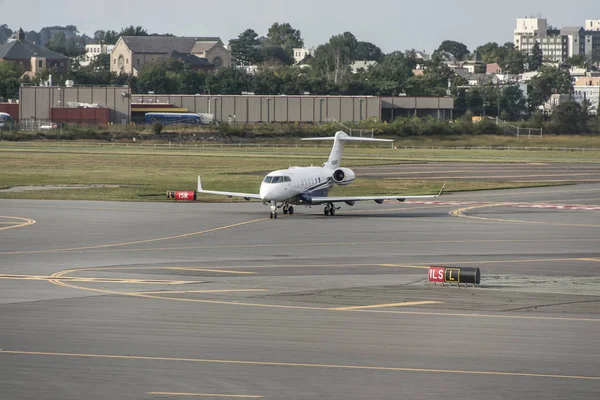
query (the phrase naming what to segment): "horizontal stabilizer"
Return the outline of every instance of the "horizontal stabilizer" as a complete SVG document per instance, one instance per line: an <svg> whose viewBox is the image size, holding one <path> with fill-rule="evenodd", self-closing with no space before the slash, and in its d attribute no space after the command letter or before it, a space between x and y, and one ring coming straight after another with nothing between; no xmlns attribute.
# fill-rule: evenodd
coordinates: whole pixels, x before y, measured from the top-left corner
<svg viewBox="0 0 600 400"><path fill-rule="evenodd" d="M337 140L346 142L347 141L352 141L375 142L394 142L390 139L381 139L361 137L351 136L348 135L344 132L338 131L335 136L329 137L323 137L303 138L300 140L309 141L330 141Z"/></svg>

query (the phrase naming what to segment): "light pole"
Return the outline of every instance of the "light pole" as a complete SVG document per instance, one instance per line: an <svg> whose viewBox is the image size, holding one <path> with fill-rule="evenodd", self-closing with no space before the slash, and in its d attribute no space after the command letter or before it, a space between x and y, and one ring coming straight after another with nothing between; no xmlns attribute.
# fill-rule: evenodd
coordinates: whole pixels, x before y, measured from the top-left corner
<svg viewBox="0 0 600 400"><path fill-rule="evenodd" d="M218 114L217 101L220 100L216 97L214 97L214 102L215 106L214 109L215 107L214 119L217 120L218 118L217 119Z"/></svg>
<svg viewBox="0 0 600 400"><path fill-rule="evenodd" d="M267 98L267 123L270 123L270 110L271 98Z"/></svg>
<svg viewBox="0 0 600 400"><path fill-rule="evenodd" d="M322 119L323 111L323 105L324 99L322 98L320 98L320 122L322 125L323 121L323 117Z"/></svg>
<svg viewBox="0 0 600 400"><path fill-rule="evenodd" d="M362 117L362 111L363 107L362 109L363 101L365 99L361 98L359 99L360 109L359 115L359 119L361 122L363 118Z"/></svg>

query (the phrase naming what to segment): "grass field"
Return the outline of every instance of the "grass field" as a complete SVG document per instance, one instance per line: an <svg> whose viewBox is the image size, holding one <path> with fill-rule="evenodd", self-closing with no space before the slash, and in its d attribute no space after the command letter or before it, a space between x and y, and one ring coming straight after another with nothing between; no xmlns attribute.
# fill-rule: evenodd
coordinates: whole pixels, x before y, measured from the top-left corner
<svg viewBox="0 0 600 400"><path fill-rule="evenodd" d="M328 157L330 147L282 147L278 148L256 147L217 147L211 148L177 147L154 147L134 145L99 146L75 142L63 143L14 143L0 142L0 162L3 170L0 176L0 188L46 185L120 185L115 187L12 192L0 192L0 198L55 199L165 201L166 190L195 190L196 176L202 174L204 186L211 189L256 193L261 180L257 173L286 168L291 165L321 165ZM432 160L439 161L516 162L549 161L558 162L600 162L600 151L522 151L490 150L416 149L383 147L348 147L344 154L343 165L348 167L368 165L394 164ZM332 195L355 194L424 194L437 193L444 182L425 180L406 180L392 179L374 180L358 177L353 185L332 190ZM473 190L539 186L535 184L505 182L449 181L446 188L450 192ZM222 201L230 199L214 196L201 196L206 201Z"/></svg>

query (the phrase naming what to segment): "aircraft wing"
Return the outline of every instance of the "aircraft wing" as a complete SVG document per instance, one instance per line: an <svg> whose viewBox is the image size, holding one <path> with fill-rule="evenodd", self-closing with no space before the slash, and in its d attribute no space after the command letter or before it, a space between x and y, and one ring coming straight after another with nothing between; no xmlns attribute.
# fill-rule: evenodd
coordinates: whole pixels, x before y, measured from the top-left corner
<svg viewBox="0 0 600 400"><path fill-rule="evenodd" d="M335 197L310 197L306 200L309 200L311 204L319 204L341 202L373 201L381 204L386 200L397 200L402 202L408 199L419 199L436 198L442 195L442 193L445 187L445 182L443 186L438 195L409 195L373 196L357 196Z"/></svg>
<svg viewBox="0 0 600 400"><path fill-rule="evenodd" d="M198 177L198 188L197 192L200 193L220 195L231 197L241 197L247 200L254 199L256 199L260 200L261 198L259 194L253 194L234 192L215 191L207 190L202 189L201 180L199 175Z"/></svg>

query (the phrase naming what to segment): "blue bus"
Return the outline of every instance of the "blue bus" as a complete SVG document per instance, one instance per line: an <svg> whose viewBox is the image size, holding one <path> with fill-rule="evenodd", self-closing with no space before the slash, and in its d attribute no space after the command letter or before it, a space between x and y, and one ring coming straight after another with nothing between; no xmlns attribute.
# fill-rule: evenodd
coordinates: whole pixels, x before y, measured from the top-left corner
<svg viewBox="0 0 600 400"><path fill-rule="evenodd" d="M202 125L202 121L201 117L197 114L191 113L155 113L151 112L145 114L145 123L155 123L159 122L164 125L173 124L189 124Z"/></svg>
<svg viewBox="0 0 600 400"><path fill-rule="evenodd" d="M13 120L10 114L2 112L0 112L0 127L9 126L12 124Z"/></svg>

